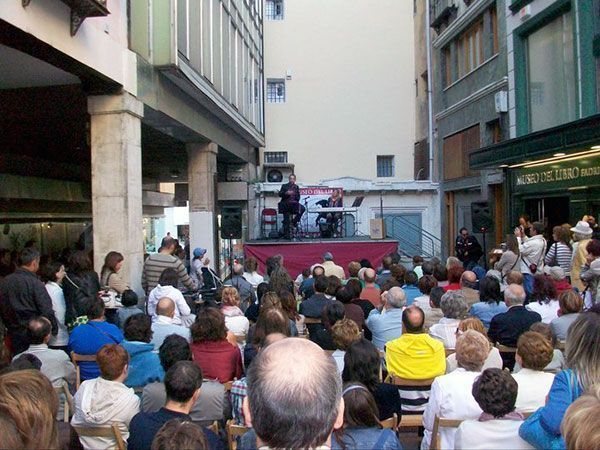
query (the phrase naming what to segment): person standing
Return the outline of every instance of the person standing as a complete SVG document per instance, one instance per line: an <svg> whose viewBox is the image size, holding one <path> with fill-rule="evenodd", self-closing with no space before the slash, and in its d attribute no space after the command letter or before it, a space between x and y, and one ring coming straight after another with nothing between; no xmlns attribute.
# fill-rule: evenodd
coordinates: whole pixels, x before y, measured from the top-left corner
<svg viewBox="0 0 600 450"><path fill-rule="evenodd" d="M41 280L45 283L45 287L52 301L52 306L58 325L58 332L55 336L51 336L48 344L49 348L67 350L69 336L65 321L66 305L63 291L61 285L66 273L63 265L57 261L47 263L41 270Z"/></svg>
<svg viewBox="0 0 600 450"><path fill-rule="evenodd" d="M164 237L161 243L161 246L158 253L149 255L144 264L141 283L147 295L156 287L162 274L165 269L173 269L177 273L178 279L188 290L195 290L197 287L195 282L188 274L182 261L173 255L178 245L176 240L170 237Z"/></svg>
<svg viewBox="0 0 600 450"><path fill-rule="evenodd" d="M571 284L581 292L586 288L580 277L581 273L581 268L586 264L587 252L587 244L592 240L593 231L588 222L583 221L579 221L575 227L571 228L574 243L573 248L573 256L570 273L571 277Z"/></svg>
<svg viewBox="0 0 600 450"><path fill-rule="evenodd" d="M520 270L524 277L524 287L527 295L531 295L533 291L533 278L536 273L542 273L547 243L543 236L544 226L542 222L534 222L531 227L530 231L531 237L527 237L523 228L519 227L515 228L514 233L519 243L520 259Z"/></svg>
<svg viewBox="0 0 600 450"><path fill-rule="evenodd" d="M124 258L121 253L115 251L111 251L106 255L104 264L101 270L100 282L102 287L107 287L114 290L120 294L129 289L129 287L125 281L124 282L119 273L123 265Z"/></svg>
<svg viewBox="0 0 600 450"><path fill-rule="evenodd" d="M470 235L466 227L462 227L459 232L459 236L457 237L455 247L456 255L463 264L465 270L471 270L478 262L483 253L481 246L475 236Z"/></svg>
<svg viewBox="0 0 600 450"><path fill-rule="evenodd" d="M283 232L285 237L290 237L290 221L295 229L297 227L306 209L300 203L300 190L296 183L296 178L295 174L290 174L288 178L288 183L283 184L279 192L279 196L281 200L278 205L279 212L284 215L283 226Z"/></svg>
<svg viewBox="0 0 600 450"><path fill-rule="evenodd" d="M58 323L52 307L52 301L44 285L37 277L36 273L39 268L40 254L34 247L23 249L20 259L21 263L19 268L13 273L4 278L0 285L0 297L2 301L0 305L1 316L11 340L13 353L21 353L29 347L29 340L27 336L27 326L30 319L39 316L47 317L51 324L51 334L55 336L58 331Z"/></svg>

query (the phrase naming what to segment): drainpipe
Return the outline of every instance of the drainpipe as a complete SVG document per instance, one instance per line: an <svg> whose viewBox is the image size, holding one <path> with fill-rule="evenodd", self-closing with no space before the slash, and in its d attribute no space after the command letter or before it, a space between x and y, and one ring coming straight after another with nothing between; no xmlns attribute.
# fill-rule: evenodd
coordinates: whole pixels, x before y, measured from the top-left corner
<svg viewBox="0 0 600 450"><path fill-rule="evenodd" d="M434 149L433 134L433 106L432 83L432 64L431 45L430 22L430 0L425 0L425 36L426 40L427 80L428 121L428 132L429 154L429 180L433 182Z"/></svg>

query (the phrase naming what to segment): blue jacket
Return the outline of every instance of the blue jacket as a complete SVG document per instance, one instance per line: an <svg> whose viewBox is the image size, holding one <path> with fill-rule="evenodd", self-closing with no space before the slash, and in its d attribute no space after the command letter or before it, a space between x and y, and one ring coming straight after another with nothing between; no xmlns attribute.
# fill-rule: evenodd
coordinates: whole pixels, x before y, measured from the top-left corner
<svg viewBox="0 0 600 450"><path fill-rule="evenodd" d="M383 350L387 342L399 338L402 334L402 308L391 308L393 309L386 310L384 314L381 314L378 309L373 309L370 313L366 321L366 325L372 331L372 342L379 350Z"/></svg>
<svg viewBox="0 0 600 450"><path fill-rule="evenodd" d="M107 322L90 321L86 324L77 326L71 333L68 346L69 350L82 355L95 355L100 348L107 344L119 344L124 339L121 330L116 326ZM93 362L79 362L81 373L81 381L96 378L101 375L97 363Z"/></svg>
<svg viewBox="0 0 600 450"><path fill-rule="evenodd" d="M563 370L556 375L548 395L548 399L546 405L540 409L541 411L540 422L543 428L551 434L560 435L560 426L567 409L584 391L576 378L575 373L571 370Z"/></svg>
<svg viewBox="0 0 600 450"><path fill-rule="evenodd" d="M423 295L419 289L416 285L403 285L402 288L406 295L406 306L409 306L413 304L415 299L416 298Z"/></svg>
<svg viewBox="0 0 600 450"><path fill-rule="evenodd" d="M389 429L382 429L374 427L371 428L362 427L358 428L347 428L344 432L342 439L347 449L384 450L402 450L402 447L397 437L393 431ZM335 434L332 437L332 449L340 448L342 446L337 441Z"/></svg>
<svg viewBox="0 0 600 450"><path fill-rule="evenodd" d="M164 377L164 372L158 354L154 352L154 345L151 343L124 340L121 344L126 350L130 356L129 370L125 385L129 387L140 387L152 382L158 381L162 381Z"/></svg>

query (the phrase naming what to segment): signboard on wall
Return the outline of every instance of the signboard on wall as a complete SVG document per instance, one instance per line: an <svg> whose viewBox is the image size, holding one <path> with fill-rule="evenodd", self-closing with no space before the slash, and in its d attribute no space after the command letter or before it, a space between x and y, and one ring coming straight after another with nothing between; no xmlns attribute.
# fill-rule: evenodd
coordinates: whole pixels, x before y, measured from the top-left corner
<svg viewBox="0 0 600 450"><path fill-rule="evenodd" d="M308 210L302 218L301 226L304 230L308 224L308 233L318 233L319 231L316 221L318 214L314 213L308 213L308 211L314 208L318 208L322 205L325 205L335 189L339 189L343 199L343 192L342 188L328 187L300 187L300 203Z"/></svg>

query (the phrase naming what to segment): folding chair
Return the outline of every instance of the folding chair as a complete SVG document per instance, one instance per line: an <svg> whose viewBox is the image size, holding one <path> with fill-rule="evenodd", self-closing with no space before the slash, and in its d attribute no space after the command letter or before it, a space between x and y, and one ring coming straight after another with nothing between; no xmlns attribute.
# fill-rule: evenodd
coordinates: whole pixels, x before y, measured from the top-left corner
<svg viewBox="0 0 600 450"><path fill-rule="evenodd" d="M79 363L82 362L96 362L96 355L84 355L78 354L74 352L71 352L71 359L76 369L76 389L79 389L81 382L80 372L80 368Z"/></svg>
<svg viewBox="0 0 600 450"><path fill-rule="evenodd" d="M517 349L516 347L511 347L503 345L499 343L496 343L495 345L498 349L500 353L516 353Z"/></svg>
<svg viewBox="0 0 600 450"><path fill-rule="evenodd" d="M410 390L419 390L426 391L430 390L432 384L435 378L416 380L402 378L392 374L390 377L393 384L399 387L399 389L406 388ZM406 428L419 427L423 426L423 417L422 412L414 414L403 411L402 417L400 421L399 428Z"/></svg>
<svg viewBox="0 0 600 450"><path fill-rule="evenodd" d="M380 421L382 428L387 429L391 429L395 432L398 428L398 417L396 413L394 413L393 416L387 419Z"/></svg>
<svg viewBox="0 0 600 450"><path fill-rule="evenodd" d="M262 210L261 217L261 236L265 238L269 237L272 231L277 231L277 210L272 208L266 208ZM266 232L266 225L269 225L269 233Z"/></svg>
<svg viewBox="0 0 600 450"><path fill-rule="evenodd" d="M446 358L451 355L455 353L455 349L445 349L445 354Z"/></svg>
<svg viewBox="0 0 600 450"><path fill-rule="evenodd" d="M245 434L248 430L250 429L244 426L234 424L232 418L226 422L226 427L228 446L229 450L237 450L237 438Z"/></svg>
<svg viewBox="0 0 600 450"><path fill-rule="evenodd" d="M73 428L77 433L81 437L92 437L113 438L116 442L116 446L118 450L126 450L126 445L117 424L112 424L111 426L99 427L73 426Z"/></svg>
<svg viewBox="0 0 600 450"><path fill-rule="evenodd" d="M432 436L430 446L430 450L441 450L440 438L439 433L439 428L458 428L463 420L461 419L449 419L441 418L436 415L434 421L434 426L432 432Z"/></svg>
<svg viewBox="0 0 600 450"><path fill-rule="evenodd" d="M212 424L206 427L208 429L214 433L218 436L219 434L219 425L218 421L215 420Z"/></svg>
<svg viewBox="0 0 600 450"><path fill-rule="evenodd" d="M63 404L63 422L69 422L71 411L74 411L73 400L72 396L68 389L66 382L63 382L63 385L60 387L54 387L54 390L57 395L59 402ZM65 397L61 400L61 396Z"/></svg>
<svg viewBox="0 0 600 450"><path fill-rule="evenodd" d="M225 383L223 383L224 390L228 392L230 392L232 388L233 382L234 381L229 381Z"/></svg>

